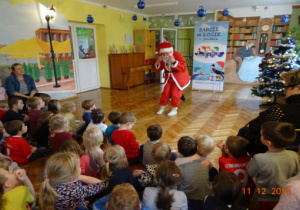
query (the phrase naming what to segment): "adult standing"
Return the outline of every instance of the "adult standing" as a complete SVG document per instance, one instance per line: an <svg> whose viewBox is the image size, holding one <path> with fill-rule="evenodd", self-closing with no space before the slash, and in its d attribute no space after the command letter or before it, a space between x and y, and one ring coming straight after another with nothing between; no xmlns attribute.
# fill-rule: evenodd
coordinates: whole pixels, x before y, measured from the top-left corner
<svg viewBox="0 0 300 210"><path fill-rule="evenodd" d="M171 102L172 110L168 114L169 116L173 116L177 114L177 108L178 108L183 91L190 83L190 79L188 71L185 60L183 56L180 52L174 50L170 43L164 42L158 46L156 51L159 55L155 62L154 67L156 71L160 71L164 70L165 76L165 82L163 92L162 91L159 105L161 106L157 114L162 114L164 111L170 97L171 97Z"/></svg>
<svg viewBox="0 0 300 210"><path fill-rule="evenodd" d="M249 122L249 126L243 128L239 131L238 135L244 137L250 141L250 146L249 152L253 155L257 153L267 152L267 147L261 143L260 136L261 126L264 122L273 121L278 121L287 122L293 124L298 130L300 127L300 109L299 111L300 103L300 69L295 69L288 72L283 72L281 75L284 80L286 99L286 104L277 104L270 107L264 111L259 113L259 116Z"/></svg>

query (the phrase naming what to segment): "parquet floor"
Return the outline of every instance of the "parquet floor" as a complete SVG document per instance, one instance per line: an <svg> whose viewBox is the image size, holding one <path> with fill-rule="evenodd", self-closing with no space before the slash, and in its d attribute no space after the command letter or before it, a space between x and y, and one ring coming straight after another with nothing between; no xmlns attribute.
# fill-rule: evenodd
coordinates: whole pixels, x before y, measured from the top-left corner
<svg viewBox="0 0 300 210"><path fill-rule="evenodd" d="M159 108L158 104L160 96L161 85L157 83L152 83L134 87L128 90L99 89L79 94L77 99L72 100L77 104L76 118L81 120L83 110L81 106L82 101L88 99L92 99L96 101L96 105L104 110L107 116L112 110L117 110L122 112L131 111L136 116L137 121L132 130L137 138L138 142L143 143L147 141L146 128L152 124L158 124L162 126L163 130L163 135L161 139L169 144L171 148L176 149L178 139L182 136L208 135L212 137L215 141L224 140L230 135L236 135L240 127L244 126L249 120L257 116L261 110L258 105L262 103L261 98L251 96L251 85L229 84L224 84L224 92L214 94L209 91L199 91L189 88L185 89L184 93L186 101L181 103L179 107L177 116L169 117L167 114L171 108L170 104L163 115L157 115L156 112ZM42 180L43 169L45 162L45 158L33 162L24 166L29 173L29 176L37 192ZM213 152L211 156L214 160L214 163L217 167L217 160L221 153L217 147ZM214 102L210 99L218 99L220 102ZM106 124L111 124L107 118Z"/></svg>

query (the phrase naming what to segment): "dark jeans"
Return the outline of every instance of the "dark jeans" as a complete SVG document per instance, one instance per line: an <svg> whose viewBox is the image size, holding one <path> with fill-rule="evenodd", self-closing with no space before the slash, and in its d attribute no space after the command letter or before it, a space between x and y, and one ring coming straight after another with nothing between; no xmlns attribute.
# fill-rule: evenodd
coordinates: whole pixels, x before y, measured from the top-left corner
<svg viewBox="0 0 300 210"><path fill-rule="evenodd" d="M202 210L203 208L203 201L201 200L194 200L188 199L188 210Z"/></svg>
<svg viewBox="0 0 300 210"><path fill-rule="evenodd" d="M47 149L45 147L41 147L39 148L30 155L28 163L29 162L30 162L37 159L41 157L45 157L43 156L47 155Z"/></svg>

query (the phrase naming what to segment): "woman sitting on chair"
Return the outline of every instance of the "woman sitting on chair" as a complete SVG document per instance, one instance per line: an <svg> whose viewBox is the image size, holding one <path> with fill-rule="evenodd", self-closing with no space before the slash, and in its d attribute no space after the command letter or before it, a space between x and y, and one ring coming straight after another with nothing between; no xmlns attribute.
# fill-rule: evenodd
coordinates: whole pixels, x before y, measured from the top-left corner
<svg viewBox="0 0 300 210"><path fill-rule="evenodd" d="M300 104L300 69L295 69L288 72L283 72L281 75L284 80L285 88L286 100L286 104L276 104L270 107L264 111L259 113L259 116L249 122L249 127L245 127L240 130L238 135L244 137L250 141L250 147L249 152L253 155L258 153L262 153L267 151L267 147L261 143L260 136L261 125L265 122L270 121L279 121L291 123L297 128L300 128L300 108L299 110Z"/></svg>

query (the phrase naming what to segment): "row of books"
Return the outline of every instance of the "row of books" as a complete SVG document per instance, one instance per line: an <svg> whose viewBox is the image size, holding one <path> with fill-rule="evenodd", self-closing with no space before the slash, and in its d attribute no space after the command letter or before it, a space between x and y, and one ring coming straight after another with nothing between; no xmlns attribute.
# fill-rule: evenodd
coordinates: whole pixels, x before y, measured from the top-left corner
<svg viewBox="0 0 300 210"><path fill-rule="evenodd" d="M258 27L254 26L255 27L233 27L229 29L229 33L256 33L258 31Z"/></svg>
<svg viewBox="0 0 300 210"><path fill-rule="evenodd" d="M230 40L234 39L232 40L245 39L257 39L257 35L256 33L254 34L229 34L228 39Z"/></svg>
<svg viewBox="0 0 300 210"><path fill-rule="evenodd" d="M271 31L276 32L286 32L289 28L289 26L273 26L273 30Z"/></svg>
<svg viewBox="0 0 300 210"><path fill-rule="evenodd" d="M270 45L271 46L278 46L281 42L281 40L271 40Z"/></svg>
<svg viewBox="0 0 300 210"><path fill-rule="evenodd" d="M228 41L227 44L229 46L246 46L246 45L248 41L249 40L243 40L245 41L241 40L234 40L232 41ZM256 43L256 40L251 40L251 41L254 45L255 47Z"/></svg>
<svg viewBox="0 0 300 210"><path fill-rule="evenodd" d="M272 34L272 39L282 39L283 38L283 34L281 33L279 34Z"/></svg>

